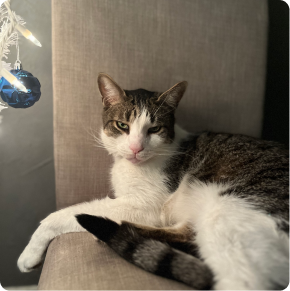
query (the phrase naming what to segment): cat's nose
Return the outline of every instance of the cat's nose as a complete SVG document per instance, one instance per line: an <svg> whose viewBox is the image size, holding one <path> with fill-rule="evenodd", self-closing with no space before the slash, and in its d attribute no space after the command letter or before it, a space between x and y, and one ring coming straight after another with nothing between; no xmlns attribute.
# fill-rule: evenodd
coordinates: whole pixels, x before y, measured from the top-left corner
<svg viewBox="0 0 290 291"><path fill-rule="evenodd" d="M129 148L131 149L134 154L136 154L140 152L144 149L141 145L130 145Z"/></svg>

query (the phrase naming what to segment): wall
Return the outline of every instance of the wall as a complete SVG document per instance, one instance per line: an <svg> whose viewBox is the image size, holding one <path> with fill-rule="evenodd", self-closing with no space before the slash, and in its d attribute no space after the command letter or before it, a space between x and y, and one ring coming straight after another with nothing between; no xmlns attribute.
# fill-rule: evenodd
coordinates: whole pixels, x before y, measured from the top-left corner
<svg viewBox="0 0 290 291"><path fill-rule="evenodd" d="M31 30L36 37L42 44L42 48L37 47L21 36L20 47L20 56L24 69L29 71L38 78L41 84L41 98L33 107L25 109L15 109L11 107L2 111L0 115L2 120L0 126L0 258L0 281L2 286L38 284L39 271L26 274L21 274L16 265L17 259L26 245L41 219L55 210L55 196L53 154L52 92L51 34L51 0L11 0L11 7L27 22L26 27ZM17 50L12 46L9 61L14 65Z"/></svg>

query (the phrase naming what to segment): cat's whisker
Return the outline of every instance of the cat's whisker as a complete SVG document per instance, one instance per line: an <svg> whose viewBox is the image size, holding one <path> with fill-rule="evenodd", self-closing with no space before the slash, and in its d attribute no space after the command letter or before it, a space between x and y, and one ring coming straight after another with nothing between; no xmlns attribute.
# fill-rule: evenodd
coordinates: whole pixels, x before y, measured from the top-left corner
<svg viewBox="0 0 290 291"><path fill-rule="evenodd" d="M161 104L156 110L153 115L153 117L155 117L158 111L162 106L165 102L169 96L168 94Z"/></svg>
<svg viewBox="0 0 290 291"><path fill-rule="evenodd" d="M172 151L168 151L168 153L169 156L173 156L184 155L188 156L192 158L194 158L193 156L187 153L180 152L176 151L177 152ZM166 155L167 153L167 152L163 151L159 152L163 155ZM159 154L158 152L155 153Z"/></svg>
<svg viewBox="0 0 290 291"><path fill-rule="evenodd" d="M159 116L159 117L163 117L173 111L177 109L175 108L173 108L173 109Z"/></svg>

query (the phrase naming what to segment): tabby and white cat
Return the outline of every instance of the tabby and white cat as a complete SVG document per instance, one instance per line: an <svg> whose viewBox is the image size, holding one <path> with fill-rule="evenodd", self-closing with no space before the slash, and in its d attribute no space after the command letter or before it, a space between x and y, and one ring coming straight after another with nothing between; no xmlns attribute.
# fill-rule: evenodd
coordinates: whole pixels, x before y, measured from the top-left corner
<svg viewBox="0 0 290 291"><path fill-rule="evenodd" d="M60 234L87 230L105 242L119 254L132 263L150 272L183 282L197 289L282 289L288 285L289 279L288 219L289 215L288 188L288 151L277 143L264 141L241 135L209 133L190 134L175 124L174 112L186 89L187 83L181 82L162 94L141 89L130 91L121 89L107 74L99 74L98 82L103 102L103 127L101 133L102 143L114 158L114 164L111 173L111 179L116 199L105 198L72 206L53 213L43 220L18 260L18 266L22 272L29 272L42 262L46 250L51 240Z"/></svg>

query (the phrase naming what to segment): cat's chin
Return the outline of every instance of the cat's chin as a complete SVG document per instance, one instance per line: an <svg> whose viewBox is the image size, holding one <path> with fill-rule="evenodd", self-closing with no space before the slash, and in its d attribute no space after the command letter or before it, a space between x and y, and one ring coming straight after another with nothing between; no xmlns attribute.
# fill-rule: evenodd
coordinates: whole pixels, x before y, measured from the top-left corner
<svg viewBox="0 0 290 291"><path fill-rule="evenodd" d="M138 164L142 162L143 161L136 158L127 158L127 160L131 162L133 164Z"/></svg>

